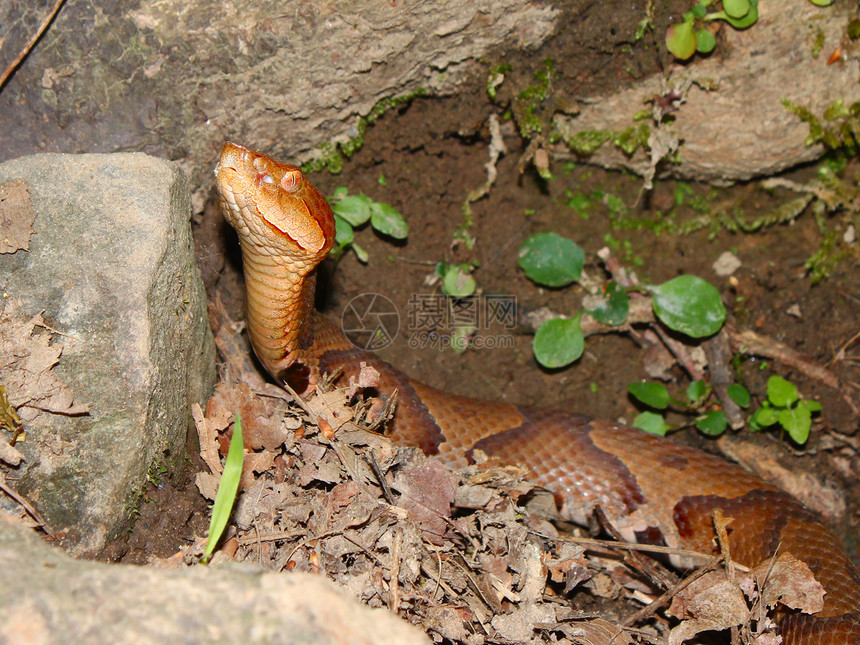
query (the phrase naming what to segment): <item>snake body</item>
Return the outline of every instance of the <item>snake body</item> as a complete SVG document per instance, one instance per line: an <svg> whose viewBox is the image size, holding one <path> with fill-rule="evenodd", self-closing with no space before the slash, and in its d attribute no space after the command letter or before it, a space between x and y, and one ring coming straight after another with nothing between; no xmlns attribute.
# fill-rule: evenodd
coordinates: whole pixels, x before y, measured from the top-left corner
<svg viewBox="0 0 860 645"><path fill-rule="evenodd" d="M814 614L788 614L778 627L786 645L844 645L860 643L860 577L842 545L816 515L786 493L726 461L684 445L623 426L568 413L497 402L486 402L446 393L413 380L370 353L355 348L334 325L313 310L315 269L334 244L334 220L328 203L296 167L229 142L223 148L215 175L225 217L236 230L241 244L247 291L247 322L251 343L260 361L276 380L310 386L324 373L340 367L347 377L358 374L361 362L374 366L380 374L379 392L384 398L396 389L399 394L390 436L401 444L413 445L455 467L466 465L475 449L504 462L527 466L536 482L553 492L563 517L585 525L597 506L626 539L653 542L710 553L715 552L713 510L719 509L731 519L729 538L732 559L748 566L757 566L778 552L791 554L806 563L825 590L824 609ZM673 564L690 567L693 563L677 557Z"/></svg>

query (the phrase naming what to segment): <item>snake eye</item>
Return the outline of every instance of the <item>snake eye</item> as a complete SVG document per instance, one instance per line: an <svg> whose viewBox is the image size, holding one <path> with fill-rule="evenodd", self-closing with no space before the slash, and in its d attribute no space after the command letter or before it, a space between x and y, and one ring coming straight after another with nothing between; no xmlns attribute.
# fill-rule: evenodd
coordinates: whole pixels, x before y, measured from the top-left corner
<svg viewBox="0 0 860 645"><path fill-rule="evenodd" d="M298 169L291 170L287 170L284 174L280 182L280 187L285 191L289 193L296 193L303 187L304 181L303 173Z"/></svg>

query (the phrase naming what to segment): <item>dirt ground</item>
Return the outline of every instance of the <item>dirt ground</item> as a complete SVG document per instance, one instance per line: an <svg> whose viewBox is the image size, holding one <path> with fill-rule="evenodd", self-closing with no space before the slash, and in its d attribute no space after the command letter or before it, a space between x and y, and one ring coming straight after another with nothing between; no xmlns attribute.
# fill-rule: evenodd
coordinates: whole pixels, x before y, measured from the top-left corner
<svg viewBox="0 0 860 645"><path fill-rule="evenodd" d="M716 212L743 208L750 220L797 197L787 189L765 190L757 183L720 189L663 179L650 194L642 192L639 178L580 164L553 163L553 180L546 182L530 169L522 174L517 166L525 144L512 129L506 130L507 153L498 162L498 177L488 196L472 205L474 247L455 242L455 231L463 222L462 208L466 195L484 181L488 152L487 117L505 110L487 99L481 77L456 97L418 99L387 114L368 130L364 144L337 176L319 174L311 178L327 196L340 185L396 207L410 224L408 240L396 243L367 229L357 232L356 240L370 258L364 265L349 251L338 261L327 261L322 270L320 308L336 320L354 297L372 292L389 298L401 315L401 333L378 354L413 377L454 393L576 411L597 417L632 420L640 410L626 392L628 384L646 377L641 349L628 335L591 336L581 359L567 369L549 371L539 368L532 355L532 336L525 328L478 330L483 337L510 339L512 346L473 349L462 354L432 346L416 348L409 345L410 298L418 294L439 294L438 284L427 284L437 262L475 263L474 276L482 293L512 297L521 313L544 307L568 315L579 310L582 288L542 289L527 279L516 263L519 247L529 234L551 230L575 240L590 258L585 272L605 278L593 254L607 243L642 282L657 284L682 273L699 275L719 287L733 323L774 338L832 368L845 383L860 383L860 360L839 358L840 349L860 356L860 345L850 345L860 331L860 283L857 263L850 258L835 267L831 276L815 284L804 265L823 243L814 217L807 211L791 223L752 233L702 230L684 235L670 229L699 216L705 206ZM638 43L624 42L617 34L632 34L641 15L621 2L610 26L586 15L534 54L507 56L515 71L505 83L522 88L548 57L556 61L559 86L570 99L620 85L661 69L650 35ZM776 434L742 435L844 489L850 507L843 528L848 535L858 535L860 491L845 484L829 449L828 432L854 436L859 422L839 393L781 364L744 355L736 369L756 401L760 401L769 375L778 374L798 385L804 397L821 401L823 411L806 448L791 447ZM109 554L110 559L144 563L149 556L168 556L193 537L204 533L208 524L207 505L187 473L169 473L151 486L134 531ZM195 225L202 269L211 297L220 294L234 318L242 317L241 269L234 238L211 203ZM717 276L711 265L729 249L743 262L732 278ZM575 195L592 195L602 193L583 214L568 204ZM816 167L795 170L789 177L801 183L815 176ZM694 431L686 431L688 440L715 451L717 446ZM689 381L676 369L670 387L682 392ZM606 202L624 204L624 215L613 214ZM848 545L858 556L858 543Z"/></svg>

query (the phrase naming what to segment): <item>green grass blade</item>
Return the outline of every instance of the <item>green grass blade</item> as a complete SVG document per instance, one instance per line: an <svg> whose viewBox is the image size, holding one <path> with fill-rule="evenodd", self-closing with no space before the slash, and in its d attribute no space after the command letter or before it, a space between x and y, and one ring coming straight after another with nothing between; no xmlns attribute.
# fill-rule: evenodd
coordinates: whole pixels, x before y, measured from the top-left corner
<svg viewBox="0 0 860 645"><path fill-rule="evenodd" d="M203 562L207 561L214 551L227 525L237 493L242 473L244 453L240 415L237 412L234 423L234 429L223 471L214 503L207 541L204 553Z"/></svg>

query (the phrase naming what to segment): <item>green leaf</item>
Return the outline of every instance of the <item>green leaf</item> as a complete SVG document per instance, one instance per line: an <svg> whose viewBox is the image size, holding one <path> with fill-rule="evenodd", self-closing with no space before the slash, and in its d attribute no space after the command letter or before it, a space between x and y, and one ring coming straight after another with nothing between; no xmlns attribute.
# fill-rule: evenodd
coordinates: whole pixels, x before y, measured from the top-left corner
<svg viewBox="0 0 860 645"><path fill-rule="evenodd" d="M664 409L668 407L670 397L666 387L658 383L642 381L628 384L628 392L638 400L655 409Z"/></svg>
<svg viewBox="0 0 860 645"><path fill-rule="evenodd" d="M553 232L535 234L524 242L519 251L519 264L526 274L528 278L539 284L551 287L559 287L567 285L579 279L585 260L584 250L574 242Z"/></svg>
<svg viewBox="0 0 860 645"><path fill-rule="evenodd" d="M351 224L343 218L337 215L334 215L335 225L335 242L339 249L341 249L348 245L353 243L354 239L354 230Z"/></svg>
<svg viewBox="0 0 860 645"><path fill-rule="evenodd" d="M792 405L798 398L797 388L791 383L785 379L777 375L773 375L768 379L767 388L767 398L774 407L786 408Z"/></svg>
<svg viewBox="0 0 860 645"><path fill-rule="evenodd" d="M546 321L538 328L533 341L533 351L538 362L545 367L551 369L563 367L575 361L582 355L584 348L584 338L580 328L581 313L570 319L554 319Z"/></svg>
<svg viewBox="0 0 860 645"><path fill-rule="evenodd" d="M408 235L408 224L401 214L393 207L388 204L377 202L372 202L370 207L371 213L371 226L380 233L387 235L396 239L405 239Z"/></svg>
<svg viewBox="0 0 860 645"><path fill-rule="evenodd" d="M350 246L356 255L357 259L363 264L367 264L369 257L369 253L356 243L352 242L354 243Z"/></svg>
<svg viewBox="0 0 860 645"><path fill-rule="evenodd" d="M708 54L714 50L716 43L715 36L709 31L705 29L700 29L696 31L696 36L697 42L696 49L699 53Z"/></svg>
<svg viewBox="0 0 860 645"><path fill-rule="evenodd" d="M348 195L333 204L332 209L335 215L340 216L354 227L360 226L366 223L371 217L371 206L372 202L366 195Z"/></svg>
<svg viewBox="0 0 860 645"><path fill-rule="evenodd" d="M729 397L742 408L747 408L750 404L751 399L749 391L743 386L739 384L730 384L727 389Z"/></svg>
<svg viewBox="0 0 860 645"><path fill-rule="evenodd" d="M740 30L748 27L754 24L758 18L758 14L757 3L750 2L750 8L746 15L740 18L735 18L729 15L724 11L717 12L706 16L706 20L726 20L733 27Z"/></svg>
<svg viewBox="0 0 860 645"><path fill-rule="evenodd" d="M665 436L668 431L671 427L667 424L662 416L653 412L646 411L639 414L633 421L632 425L651 434L661 436Z"/></svg>
<svg viewBox="0 0 860 645"><path fill-rule="evenodd" d="M690 383L686 391L686 395L691 403L695 404L702 400L708 392L707 384L702 380L697 380Z"/></svg>
<svg viewBox="0 0 860 645"><path fill-rule="evenodd" d="M772 408L763 407L756 411L754 418L755 422L761 427L765 427L770 426L778 422L780 413Z"/></svg>
<svg viewBox="0 0 860 645"><path fill-rule="evenodd" d="M691 275L681 275L661 285L646 287L653 294L653 308L657 317L671 329L695 338L709 336L719 331L726 317L726 312L717 289L705 280Z"/></svg>
<svg viewBox="0 0 860 645"><path fill-rule="evenodd" d="M810 0L813 4L817 6L824 7L828 6L832 4L833 0Z"/></svg>
<svg viewBox="0 0 860 645"><path fill-rule="evenodd" d="M477 329L473 326L456 326L451 335L451 347L456 354L462 354L470 347L470 337Z"/></svg>
<svg viewBox="0 0 860 645"><path fill-rule="evenodd" d="M598 305L594 309L587 311L593 318L602 324L609 326L617 326L623 324L627 319L629 311L629 298L627 292L613 281L606 284L603 303Z"/></svg>
<svg viewBox="0 0 860 645"><path fill-rule="evenodd" d="M684 21L684 22L671 25L667 30L665 39L668 50L679 60L686 60L693 56L696 50L697 40L692 21Z"/></svg>
<svg viewBox="0 0 860 645"><path fill-rule="evenodd" d="M334 189L332 196L330 200L332 203L341 199L348 195L348 188L342 186Z"/></svg>
<svg viewBox="0 0 860 645"><path fill-rule="evenodd" d="M240 416L237 412L234 423L234 428L223 471L214 502L207 540L203 558L207 560L211 556L221 537L229 519L236 496L242 472L244 454L241 421Z"/></svg>
<svg viewBox="0 0 860 645"><path fill-rule="evenodd" d="M779 421L782 426L789 434L794 441L799 444L804 444L809 437L811 425L811 417L809 409L804 406L797 406L796 408L782 409L779 414Z"/></svg>
<svg viewBox="0 0 860 645"><path fill-rule="evenodd" d="M444 294L456 298L463 298L473 294L476 289L476 282L473 277L469 274L467 265L450 265L445 268L443 278L441 289Z"/></svg>
<svg viewBox="0 0 860 645"><path fill-rule="evenodd" d="M726 417L722 410L714 410L708 412L702 417L696 420L695 425L702 432L710 436L717 436L723 433L728 425Z"/></svg>
<svg viewBox="0 0 860 645"><path fill-rule="evenodd" d="M749 0L722 0L722 6L727 15L733 18L738 19L745 17L749 13L751 6Z"/></svg>
<svg viewBox="0 0 860 645"><path fill-rule="evenodd" d="M812 400L803 400L799 402L799 406L804 406L812 413L821 412L822 406L820 402Z"/></svg>

